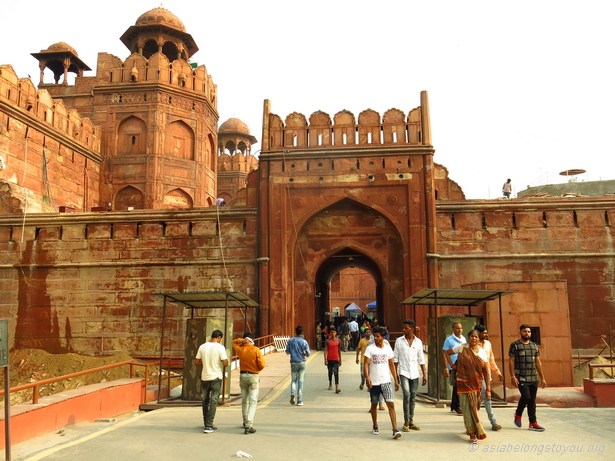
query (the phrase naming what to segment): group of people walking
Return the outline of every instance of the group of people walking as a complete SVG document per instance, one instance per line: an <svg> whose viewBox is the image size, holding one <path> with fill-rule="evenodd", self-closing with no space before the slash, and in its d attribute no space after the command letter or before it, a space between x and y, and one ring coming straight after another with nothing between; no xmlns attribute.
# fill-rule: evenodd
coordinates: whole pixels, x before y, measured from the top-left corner
<svg viewBox="0 0 615 461"><path fill-rule="evenodd" d="M403 336L398 337L392 348L385 336L385 331L381 326L366 331L356 347L356 363L360 365L360 389L368 388L370 399L370 411L373 435L380 435L377 409L388 409L393 439L399 439L402 432L419 431L420 427L413 421L419 383L427 384L427 373L422 341L416 336L415 320L409 319L402 322ZM503 377L496 363L486 327L477 324L468 334L468 341L463 335L463 326L457 322L452 325L452 333L443 343L443 353L446 365L443 373L452 380L451 413L463 415L465 428L472 444L487 437L478 415L481 404L485 406L492 430L497 431L501 429L495 418L491 404L491 384L493 375L501 381ZM519 389L521 396L515 412L514 424L521 428L523 412L527 407L530 431L545 431L536 420L536 396L539 383L544 388L546 384L537 345L531 341L531 328L524 323L520 328L520 336L509 348L511 383ZM228 364L227 352L221 342L223 335L220 330L214 330L210 341L200 346L195 357L195 365L202 366L201 377L204 433L215 433L214 419L221 388L223 370ZM256 433L253 424L259 389L259 373L266 365L262 352L256 347L251 332L232 341L233 349L240 362L240 380L244 434ZM290 405L304 405L303 389L306 360L311 352L302 327L297 325L294 337L288 341L286 352L290 357L291 372ZM342 343L338 337L336 328L331 327L324 348L323 356L328 375L328 389L340 394L339 369L342 364ZM398 427L393 393L401 388L403 397L402 401L404 421L400 431Z"/></svg>
<svg viewBox="0 0 615 461"><path fill-rule="evenodd" d="M478 415L481 403L485 408L493 430L497 431L502 428L497 422L491 404L491 391L492 373L502 382L503 377L496 363L486 327L482 325L475 325L468 335L468 340L462 335L463 329L461 323L455 322L452 326L452 334L445 339L443 349L446 366L444 370L445 375L451 379L452 390L451 411L464 417L464 424L471 443L476 444L478 440L487 438ZM531 327L523 323L520 327L520 338L509 346L509 364L512 384L519 389L521 396L516 409L514 423L518 427L522 427L522 415L527 406L530 430L541 432L545 430L536 420L536 398L539 381L542 388L547 387L540 358L540 352L536 344L531 341Z"/></svg>

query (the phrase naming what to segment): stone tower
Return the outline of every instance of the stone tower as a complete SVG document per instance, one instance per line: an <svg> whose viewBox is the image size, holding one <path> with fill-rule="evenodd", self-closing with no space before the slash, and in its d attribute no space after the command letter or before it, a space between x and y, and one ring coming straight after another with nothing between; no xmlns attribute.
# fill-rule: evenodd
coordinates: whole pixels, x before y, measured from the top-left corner
<svg viewBox="0 0 615 461"><path fill-rule="evenodd" d="M100 206L117 210L203 207L213 205L216 195L216 175L217 169L216 142L218 121L216 87L205 67L191 64L188 60L199 48L180 20L168 10L160 7L142 14L137 20L120 38L131 53L124 61L107 53L99 53L96 77L82 77L79 72L74 85L60 84L41 84L39 88L47 89L52 96L63 100L67 108L76 110L102 128L102 155L100 193ZM44 66L50 67L57 77L60 68L47 58L49 53L42 52L37 54L43 72ZM78 53L71 49L73 54L65 56L74 61Z"/></svg>
<svg viewBox="0 0 615 461"><path fill-rule="evenodd" d="M238 191L245 188L247 184L247 177L250 172L258 168L258 160L252 153L252 147L257 141L255 137L251 135L248 126L242 121L236 118L231 118L220 125L218 132L218 196L228 205L235 200Z"/></svg>

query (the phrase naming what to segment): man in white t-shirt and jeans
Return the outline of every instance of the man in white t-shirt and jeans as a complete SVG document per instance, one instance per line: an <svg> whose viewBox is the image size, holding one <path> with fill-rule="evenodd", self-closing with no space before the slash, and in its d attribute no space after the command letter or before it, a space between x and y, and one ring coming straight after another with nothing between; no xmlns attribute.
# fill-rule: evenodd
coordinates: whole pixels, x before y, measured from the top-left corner
<svg viewBox="0 0 615 461"><path fill-rule="evenodd" d="M398 391L400 386L398 378L396 374L395 365L393 360L394 354L389 344L384 339L384 330L380 327L376 327L373 332L374 338L374 344L369 345L366 349L364 355L364 374L367 385L370 391L370 401L371 403L370 412L373 424L372 435L379 435L377 419L377 408L380 395L384 397L388 409L392 427L393 439L399 439L402 435L397 429L393 389L391 383L391 377L393 375L395 391Z"/></svg>
<svg viewBox="0 0 615 461"><path fill-rule="evenodd" d="M202 407L204 426L204 433L213 433L218 429L213 425L219 397L221 390L224 369L229 363L225 347L221 343L224 334L219 330L213 330L210 341L200 345L193 363L197 366L202 365L201 380L201 384L203 396Z"/></svg>

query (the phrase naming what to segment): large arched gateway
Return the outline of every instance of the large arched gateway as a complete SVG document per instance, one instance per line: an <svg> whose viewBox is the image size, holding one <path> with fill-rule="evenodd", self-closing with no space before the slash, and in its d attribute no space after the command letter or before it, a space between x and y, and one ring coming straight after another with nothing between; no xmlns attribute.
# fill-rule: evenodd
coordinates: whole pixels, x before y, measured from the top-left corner
<svg viewBox="0 0 615 461"><path fill-rule="evenodd" d="M313 332L315 320L325 320L325 313L329 307L330 283L335 274L346 267L359 267L370 273L376 283L376 290L381 301L378 318L392 324L399 324L400 312L399 300L403 298L403 255L406 251L399 233L392 222L380 212L349 199L343 199L317 212L307 220L298 233L292 254L293 266L292 289L293 323L305 325L306 331Z"/></svg>
<svg viewBox="0 0 615 461"><path fill-rule="evenodd" d="M418 289L431 285L435 268L430 266L428 256L434 243L434 224L433 149L430 142L426 94L422 94L422 106L405 115L393 108L381 117L372 110L363 111L356 122L353 114L343 110L331 118L319 111L307 119L302 114L292 113L284 121L270 111L266 100L263 146L259 162L259 219L258 253L271 259L261 279L261 332L292 331L296 324L304 325L308 339L313 340L315 321L324 319L324 312L328 309L331 281L343 269L353 267L362 269L373 278L378 307L377 318L397 330L407 313L399 303Z"/></svg>

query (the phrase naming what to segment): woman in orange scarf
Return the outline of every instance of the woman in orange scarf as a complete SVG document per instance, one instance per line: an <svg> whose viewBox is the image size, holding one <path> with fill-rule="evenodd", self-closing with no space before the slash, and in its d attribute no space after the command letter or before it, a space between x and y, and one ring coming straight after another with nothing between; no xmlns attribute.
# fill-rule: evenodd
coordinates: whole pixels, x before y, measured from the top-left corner
<svg viewBox="0 0 615 461"><path fill-rule="evenodd" d="M457 386L466 432L470 437L470 443L475 444L478 439L485 439L486 435L478 416L481 400L481 390L483 378L487 384L486 399L491 400L490 373L487 354L480 345L478 333L475 329L468 334L468 344L460 345L446 351L450 355L457 353L458 357L456 362Z"/></svg>

